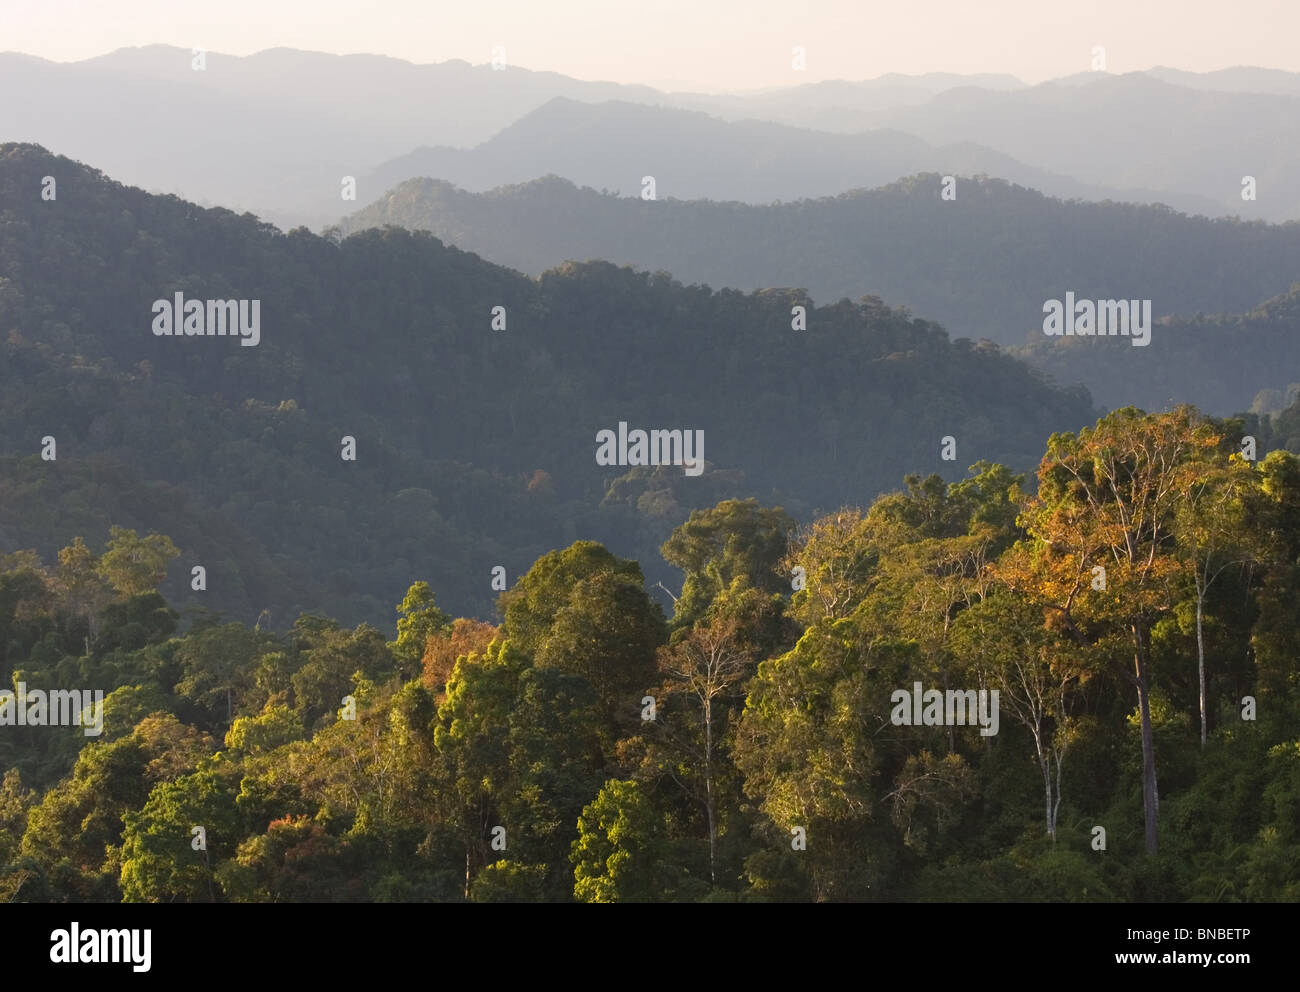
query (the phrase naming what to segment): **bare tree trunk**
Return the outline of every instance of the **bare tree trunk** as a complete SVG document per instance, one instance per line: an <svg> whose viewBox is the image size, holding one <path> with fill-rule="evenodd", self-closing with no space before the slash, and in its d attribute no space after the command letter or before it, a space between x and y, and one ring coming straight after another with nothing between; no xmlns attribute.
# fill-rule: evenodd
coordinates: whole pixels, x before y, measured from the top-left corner
<svg viewBox="0 0 1300 992"><path fill-rule="evenodd" d="M1059 809L1062 799L1062 793L1061 780L1063 760L1063 752L1059 749L1055 752L1056 764L1056 780L1055 801L1051 815L1051 833L1055 842L1059 815Z"/></svg>
<svg viewBox="0 0 1300 992"><path fill-rule="evenodd" d="M1197 582L1196 630L1198 653L1199 683L1199 695L1201 730L1201 745L1203 749L1206 745L1207 737L1207 699L1205 654L1203 630L1203 605L1205 592L1198 575Z"/></svg>
<svg viewBox="0 0 1300 992"><path fill-rule="evenodd" d="M1037 761L1044 779L1045 799L1045 822L1047 832L1055 842L1056 836L1053 812L1053 793L1051 775L1050 759L1042 744L1041 727L1031 727L1035 745Z"/></svg>
<svg viewBox="0 0 1300 992"><path fill-rule="evenodd" d="M210 863L208 851L205 843L203 852L208 885L209 890L210 902L215 904L215 894L213 886L213 875Z"/></svg>
<svg viewBox="0 0 1300 992"><path fill-rule="evenodd" d="M711 700L706 698L704 702L706 739L705 756L706 812L707 813L709 837L709 855L711 883L716 885L715 855L716 843L715 802L713 792L712 763L712 737Z"/></svg>
<svg viewBox="0 0 1300 992"><path fill-rule="evenodd" d="M1044 776L1045 792L1045 811L1047 832L1055 843L1056 837L1056 832L1054 820L1053 795L1049 763L1040 760L1040 765Z"/></svg>
<svg viewBox="0 0 1300 992"><path fill-rule="evenodd" d="M1135 682L1138 690L1143 760L1143 792L1145 823L1145 840L1147 853L1153 855L1157 853L1157 834L1158 796L1153 734L1150 712L1147 672L1149 656L1149 633L1144 624L1138 623L1133 626L1135 641Z"/></svg>

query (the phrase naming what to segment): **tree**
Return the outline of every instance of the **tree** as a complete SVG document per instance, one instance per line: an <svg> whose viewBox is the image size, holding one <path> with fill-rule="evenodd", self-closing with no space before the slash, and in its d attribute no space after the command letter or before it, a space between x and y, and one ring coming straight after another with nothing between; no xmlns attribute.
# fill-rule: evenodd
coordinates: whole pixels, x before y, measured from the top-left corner
<svg viewBox="0 0 1300 992"><path fill-rule="evenodd" d="M520 674L518 692L509 718L506 745L509 775L501 790L501 824L507 825L512 864L519 860L544 869L535 896L538 900L567 902L573 899L573 877L567 862L578 816L601 789L604 760L600 737L601 708L595 691L584 678L554 669L532 667ZM470 895L479 902L478 879Z"/></svg>
<svg viewBox="0 0 1300 992"><path fill-rule="evenodd" d="M916 655L915 647L895 641L873 640L852 617L811 627L788 654L762 662L751 682L731 747L732 759L744 776L744 790L772 822L777 842L788 849L792 829L803 829L810 840L805 855L817 900L862 899L883 893L894 866L896 840L876 822L875 811L885 792L884 778L904 761L889 717L891 688L905 684Z"/></svg>
<svg viewBox="0 0 1300 992"><path fill-rule="evenodd" d="M359 672L364 678L374 679L390 675L392 660L382 633L368 624L361 624L354 630L330 629L313 636L304 654L306 661L291 678L296 708L305 725L311 727L323 722L330 722Z"/></svg>
<svg viewBox="0 0 1300 992"><path fill-rule="evenodd" d="M562 551L552 551L538 559L513 587L499 595L499 608L505 619L504 632L516 649L535 657L549 635L557 614L565 607L579 583L605 573L626 577L640 587L644 582L640 567L635 561L617 558L596 541L578 541Z"/></svg>
<svg viewBox="0 0 1300 992"><path fill-rule="evenodd" d="M230 769L212 767L155 786L142 808L124 813L121 878L123 902L217 901L212 865L221 858L233 856L241 830ZM195 826L202 828L203 847L195 849L200 837L192 832Z"/></svg>
<svg viewBox="0 0 1300 992"><path fill-rule="evenodd" d="M102 610L97 623L98 634L91 644L91 654L100 656L116 650L132 652L151 644L163 643L175 633L179 614L167 604L164 598L157 592L146 592L122 601L110 603Z"/></svg>
<svg viewBox="0 0 1300 992"><path fill-rule="evenodd" d="M65 861L88 878L112 869L106 861L106 853L120 844L123 814L138 808L146 799L150 786L144 777L148 756L138 739L131 737L110 743L89 745L83 749L70 776L46 793L38 804L29 810L19 853L33 858L45 868L52 868Z"/></svg>
<svg viewBox="0 0 1300 992"><path fill-rule="evenodd" d="M1243 565L1256 556L1251 547L1254 533L1247 525L1247 502L1258 489L1259 477L1241 455L1213 452L1218 457L1206 458L1197 476L1190 478L1176 517L1177 540L1194 584L1201 747L1206 746L1208 729L1207 683L1204 620L1206 598L1212 586L1228 568Z"/></svg>
<svg viewBox="0 0 1300 992"><path fill-rule="evenodd" d="M251 630L238 623L229 623L192 633L178 645L174 659L181 665L181 676L174 686L175 693L193 704L198 711L195 716L210 728L228 727L255 686L255 665L260 661L262 649L269 642L267 635Z"/></svg>
<svg viewBox="0 0 1300 992"><path fill-rule="evenodd" d="M58 552L58 565L55 571L54 586L62 601L64 608L73 615L87 619L89 635L93 637L96 632L93 621L97 615L110 600L110 593L105 581L98 571L99 560L78 535L71 544Z"/></svg>
<svg viewBox="0 0 1300 992"><path fill-rule="evenodd" d="M450 618L435 605L434 596L427 582L419 580L410 586L402 602L398 605L397 638L390 647L394 656L409 677L423 657L429 637L444 635L450 626Z"/></svg>
<svg viewBox="0 0 1300 992"><path fill-rule="evenodd" d="M692 511L690 517L674 531L660 550L664 560L686 572L682 592L676 603L674 627L688 626L704 614L717 596L737 583L742 587L753 587L771 593L788 591L788 580L779 573L779 564L787 552L795 526L792 518L781 508L762 508L756 499L738 500L730 498L709 509Z"/></svg>
<svg viewBox="0 0 1300 992"><path fill-rule="evenodd" d="M793 576L797 567L803 571L804 587L794 592L792 614L808 626L820 619L838 620L848 616L865 595L872 575L879 564L881 553L873 524L860 509L846 507L832 514L821 516L800 531L795 546L782 561L782 573Z"/></svg>
<svg viewBox="0 0 1300 992"><path fill-rule="evenodd" d="M477 903L512 903L545 901L547 869L547 864L524 864L503 859L486 866L475 878L471 892L472 900Z"/></svg>
<svg viewBox="0 0 1300 992"><path fill-rule="evenodd" d="M483 654L491 643L500 633L500 627L470 618L456 618L449 629L438 635L431 635L427 640L422 658L422 683L437 694L440 703L444 694L444 689L459 658L473 654Z"/></svg>
<svg viewBox="0 0 1300 992"><path fill-rule="evenodd" d="M1300 670L1300 627L1294 619L1300 606L1300 458L1290 452L1273 451L1256 467L1260 477L1259 499L1252 503L1249 526L1266 548L1266 562L1256 588L1257 615L1251 631L1250 644L1260 690L1288 697Z"/></svg>
<svg viewBox="0 0 1300 992"><path fill-rule="evenodd" d="M12 767L6 771L0 783L0 866L7 864L16 852L19 840L22 836L26 827L28 809L35 803L37 797L35 791L23 788L20 771Z"/></svg>
<svg viewBox="0 0 1300 992"><path fill-rule="evenodd" d="M660 607L646 594L639 579L605 571L575 584L564 606L555 614L552 629L538 648L535 658L540 667L556 668L583 676L597 692L608 727L613 731L639 714L640 700L654 680L656 651L666 638L665 622Z"/></svg>
<svg viewBox="0 0 1300 992"><path fill-rule="evenodd" d="M226 898L232 902L356 902L366 898L358 856L346 839L330 835L322 824L305 815L288 815L272 820L263 832L243 839L233 857L219 864L214 874Z"/></svg>
<svg viewBox="0 0 1300 992"><path fill-rule="evenodd" d="M168 566L180 553L169 537L154 532L141 539L134 530L111 526L108 546L98 562L98 574L123 597L130 597L156 590L166 577Z"/></svg>
<svg viewBox="0 0 1300 992"><path fill-rule="evenodd" d="M118 856L125 815L142 807L154 786L191 770L209 754L213 742L167 713L157 713L142 720L129 736L109 742L92 742L83 748L70 776L48 791L29 812L19 852L44 868L69 878L76 891L63 892L65 898L93 899L117 898Z"/></svg>
<svg viewBox="0 0 1300 992"><path fill-rule="evenodd" d="M659 668L665 679L662 706L667 712L656 724L677 750L686 754L698 777L699 788L686 787L688 792L702 803L706 814L708 834L710 881L717 885L717 753L722 740L730 707L726 706L726 697L733 695L738 684L752 672L752 661L745 651L734 619L719 617L710 623L697 625L684 636L659 651ZM684 704L691 711L686 726L678 729L677 714L670 711L677 704Z"/></svg>
<svg viewBox="0 0 1300 992"><path fill-rule="evenodd" d="M1157 618L1172 608L1171 588L1181 569L1175 540L1177 510L1198 471L1196 465L1219 444L1218 434L1188 407L1150 416L1130 407L1115 411L1077 434L1054 434L1038 471L1039 493L1027 502L1021 520L1038 542L1028 573L1007 574L1012 589L1027 589L1050 605L1067 629L1083 640L1088 622L1125 629L1132 649L1133 671L1127 676L1137 691L1141 731L1146 851L1157 853L1158 790L1150 705L1151 673L1151 630ZM1104 575L1104 589L1093 586Z"/></svg>
<svg viewBox="0 0 1300 992"><path fill-rule="evenodd" d="M256 716L236 718L225 736L225 747L238 753L255 754L272 751L283 745L303 738L304 732L300 718L288 706L268 704L264 711Z"/></svg>
<svg viewBox="0 0 1300 992"><path fill-rule="evenodd" d="M469 899L474 875L489 863L488 834L492 827L500 824L500 802L509 778L509 751L510 715L519 690L519 678L529 666L529 659L508 640L494 641L485 654L460 658L447 685L446 697L438 707L433 739L439 762L437 773L441 815L455 827L465 850L464 897Z"/></svg>
<svg viewBox="0 0 1300 992"><path fill-rule="evenodd" d="M42 573L24 565L17 570L0 574L0 669L7 673L17 664L27 659L32 649L53 625L47 611L52 597Z"/></svg>
<svg viewBox="0 0 1300 992"><path fill-rule="evenodd" d="M572 845L571 859L574 867L574 898L581 903L653 902L663 889L658 869L659 829L656 814L641 784L634 780L608 780L596 798L584 808L578 819L578 836Z"/></svg>
<svg viewBox="0 0 1300 992"><path fill-rule="evenodd" d="M1074 714L1078 706L1077 691L1087 672L1068 644L1064 644L1045 626L1043 606L1005 592L990 596L957 618L954 631L955 652L967 659L969 666L999 691L999 704L1030 732L1044 788L1044 820L1047 834L1055 841L1062 790L1062 775L1065 756L1075 737Z"/></svg>

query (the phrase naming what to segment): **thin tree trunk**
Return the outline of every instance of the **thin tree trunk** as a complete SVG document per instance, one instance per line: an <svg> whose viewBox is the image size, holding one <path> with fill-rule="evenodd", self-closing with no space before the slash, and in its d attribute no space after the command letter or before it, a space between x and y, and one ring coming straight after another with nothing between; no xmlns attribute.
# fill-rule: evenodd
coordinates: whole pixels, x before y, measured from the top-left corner
<svg viewBox="0 0 1300 992"><path fill-rule="evenodd" d="M1135 679L1139 700L1143 762L1143 798L1144 802L1146 851L1150 855L1157 854L1157 834L1158 797L1153 735L1149 701L1149 688L1147 675L1149 656L1148 632L1144 624L1134 624L1135 648Z"/></svg>
<svg viewBox="0 0 1300 992"><path fill-rule="evenodd" d="M1059 809L1062 799L1062 789L1061 782L1063 759L1063 752L1059 749L1055 751L1056 769L1056 778L1055 801L1052 811L1051 819L1053 840L1056 840L1056 831L1059 820Z"/></svg>
<svg viewBox="0 0 1300 992"><path fill-rule="evenodd" d="M1198 577L1197 583L1196 628L1198 655L1199 681L1199 695L1201 730L1201 745L1203 749L1206 745L1207 737L1207 699L1205 654L1203 630L1203 604L1205 592Z"/></svg>
<svg viewBox="0 0 1300 992"><path fill-rule="evenodd" d="M709 854L711 883L716 885L715 857L716 839L715 813L714 802L711 758L712 754L712 733L711 700L706 699L704 704L706 737L705 764L706 808L708 822L709 840Z"/></svg>
<svg viewBox="0 0 1300 992"><path fill-rule="evenodd" d="M1037 761L1044 779L1045 797L1045 822L1047 832L1054 842L1056 835L1053 814L1053 792L1052 788L1050 758L1043 748L1040 727L1031 727L1034 739Z"/></svg>
<svg viewBox="0 0 1300 992"><path fill-rule="evenodd" d="M1039 761L1044 775L1045 793L1045 811L1047 832L1055 843L1056 837L1056 832L1054 820L1053 795L1049 763L1043 761Z"/></svg>

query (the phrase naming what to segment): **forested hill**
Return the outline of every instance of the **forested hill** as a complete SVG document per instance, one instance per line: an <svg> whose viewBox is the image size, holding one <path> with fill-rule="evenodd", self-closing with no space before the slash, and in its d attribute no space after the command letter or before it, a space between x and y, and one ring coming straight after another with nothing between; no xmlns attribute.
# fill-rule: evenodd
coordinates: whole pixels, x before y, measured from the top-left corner
<svg viewBox="0 0 1300 992"><path fill-rule="evenodd" d="M392 224L431 232L443 240L533 275L567 259L599 258L673 272L679 279L750 289L779 285L805 287L819 303L873 293L943 324L952 335L1019 345L1041 328L1043 302L1073 290L1079 299L1151 299L1154 314L1241 313L1300 280L1300 226L1188 216L1158 205L1054 199L998 179L957 177L954 199L941 199L942 176L924 173L875 189L860 189L838 196L767 205L661 198L654 201L606 195L552 176L475 195L438 179L410 179L341 223L344 233Z"/></svg>
<svg viewBox="0 0 1300 992"><path fill-rule="evenodd" d="M77 533L102 545L111 523L170 534L182 551L164 591L178 606L226 609L246 622L270 608L274 625L288 624L300 609L389 625L393 606L414 578L427 579L445 607L459 614L490 614L492 566L503 565L510 581L545 551L588 537L646 562L649 581L674 577L658 562L657 547L689 509L752 494L801 514L869 500L908 472L938 471L953 479L981 458L1032 469L1048 431L1076 429L1096 416L1085 392L1058 389L997 348L950 340L942 329L871 298L814 307L802 292L714 290L603 263L567 264L534 280L418 233L376 229L340 241L129 188L36 146L7 144L0 154L0 550L33 547L48 560ZM624 421L632 428L704 431L704 474L597 465L596 434ZM184 298L260 300L260 342L251 348L235 337L156 336L153 303ZM192 563L208 567L208 591L189 591ZM807 305L807 331L792 330L792 309ZM355 438L356 461L342 459L344 436ZM55 461L41 458L46 436L58 442ZM940 460L944 437L955 442L954 460Z"/></svg>
<svg viewBox="0 0 1300 992"><path fill-rule="evenodd" d="M1098 402L1113 409L1131 404L1150 410L1164 409L1188 400L1217 415L1249 409L1262 392L1260 412L1277 412L1289 386L1300 380L1300 281L1287 291L1251 307L1243 307L1244 313L1192 313L1165 318L1153 328L1151 347L1116 349L1096 346L1102 342L1084 338L1032 336L1027 346L1015 352L1062 383L1085 383Z"/></svg>

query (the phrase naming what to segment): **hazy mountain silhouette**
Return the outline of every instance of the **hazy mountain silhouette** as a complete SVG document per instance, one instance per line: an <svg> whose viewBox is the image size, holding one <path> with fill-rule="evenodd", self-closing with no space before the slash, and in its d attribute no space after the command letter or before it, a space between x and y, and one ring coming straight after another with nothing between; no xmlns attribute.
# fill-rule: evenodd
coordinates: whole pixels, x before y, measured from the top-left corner
<svg viewBox="0 0 1300 992"><path fill-rule="evenodd" d="M552 170L580 183L620 188L655 170L637 165L648 145L607 116L633 117L627 109L595 111L585 126L561 103L526 125L523 120L556 98L596 104L614 101L704 112L729 121L764 120L800 130L711 129L681 116L637 117L670 155L677 142L712 153L718 142L739 142L726 157L738 190L721 190L722 171L663 184L662 195L794 199L884 183L920 171L987 173L1055 195L1157 201L1188 211L1282 219L1297 216L1297 199L1283 184L1295 171L1295 98L1272 95L1300 91L1296 74L1246 68L1199 74L1160 69L1122 77L1093 73L1032 88L1007 75L892 74L865 81L829 81L743 94L668 93L648 87L589 81L507 65L503 71L455 60L426 66L372 54L342 56L278 48L242 58L207 52L205 70L195 72L190 49L153 44L67 64L12 53L0 54L0 86L15 97L0 103L0 139L33 141L97 165L139 186L258 214L283 226L330 223L348 206L340 195L343 176L377 177L360 191L363 203L402 179L427 174L476 189L523 181ZM494 172L490 180L434 171L417 159L442 163L447 149L472 149L475 163ZM509 146L536 159L515 174L491 157L494 148ZM579 168L585 155L620 171L615 179L600 179ZM1259 179L1259 199L1253 203L1238 198L1242 173ZM824 132L861 133L845 146L823 136ZM570 129L523 140L539 124ZM523 127L493 146L494 136L516 123ZM842 168L824 158L849 155ZM1223 137L1206 149L1205 133Z"/></svg>
<svg viewBox="0 0 1300 992"><path fill-rule="evenodd" d="M422 148L384 164L365 178L358 200L369 201L406 179L421 177L444 179L473 192L525 181L551 172L575 183L625 194L640 194L645 176L655 177L657 197L702 198L759 203L833 195L852 189L883 184L920 172L991 175L1057 195L1093 199L1121 198L1141 201L1150 198L1140 191L1092 188L1067 177L1032 168L987 147L969 142L938 147L899 131L878 130L857 134L828 133L757 121L725 122L703 113L614 101L592 105L558 97L473 149ZM1213 207L1207 199L1168 197L1172 204L1195 209Z"/></svg>
<svg viewBox="0 0 1300 992"><path fill-rule="evenodd" d="M1190 89L1140 72L1119 76L1101 75L1076 85L1049 83L1018 91L998 92L968 87L950 90L930 102L885 114L877 121L937 144L976 141L1034 167L1107 187L1151 189L1157 199L1176 192L1215 200L1219 212L1277 221L1300 218L1300 191L1293 179L1300 171L1300 96ZM1242 201L1242 178L1249 175L1257 180L1257 200Z"/></svg>

